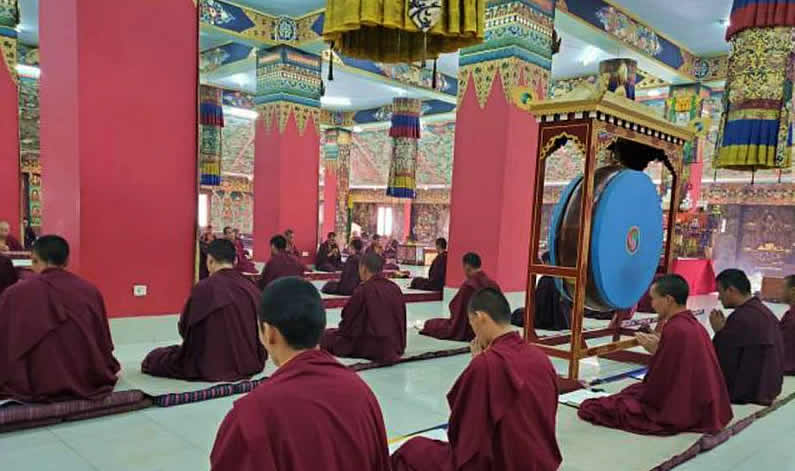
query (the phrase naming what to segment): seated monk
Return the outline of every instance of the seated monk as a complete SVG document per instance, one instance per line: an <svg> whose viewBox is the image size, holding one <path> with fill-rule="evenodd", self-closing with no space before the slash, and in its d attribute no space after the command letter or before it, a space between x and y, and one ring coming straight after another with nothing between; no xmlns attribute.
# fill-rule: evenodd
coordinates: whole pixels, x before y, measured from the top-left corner
<svg viewBox="0 0 795 471"><path fill-rule="evenodd" d="M548 276L543 276L538 279L535 292L534 305L534 328L545 330L566 330L570 328L571 304L562 297L557 287L554 277ZM523 327L525 323L525 308L519 308L513 312L511 323L516 326ZM540 260L545 264L550 264L550 253L545 251Z"/></svg>
<svg viewBox="0 0 795 471"><path fill-rule="evenodd" d="M411 281L410 288L414 289L430 291L442 291L444 287L446 279L447 251L447 241L443 238L438 238L435 243L438 254L430 266L428 278L417 277Z"/></svg>
<svg viewBox="0 0 795 471"><path fill-rule="evenodd" d="M24 251L24 248L16 238L10 234L10 225L8 221L0 220L0 253L5 252L15 252Z"/></svg>
<svg viewBox="0 0 795 471"><path fill-rule="evenodd" d="M236 261L235 268L242 273L256 273L256 268L245 249L242 241L239 236L239 231L231 227L227 226L223 228L223 237L233 243L236 250Z"/></svg>
<svg viewBox="0 0 795 471"><path fill-rule="evenodd" d="M285 251L289 254L300 259L301 253L296 247L294 240L294 231L291 229L287 229L284 234L287 244Z"/></svg>
<svg viewBox="0 0 795 471"><path fill-rule="evenodd" d="M722 271L717 277L717 283L719 298L724 307L736 309L727 319L720 310L713 310L710 315L710 322L715 333L713 343L729 392L732 403L741 404L752 403L769 406L781 392L783 382L784 360L784 346L778 319L762 302L759 298L752 296L750 282L743 271L735 269Z"/></svg>
<svg viewBox="0 0 795 471"><path fill-rule="evenodd" d="M142 364L142 371L153 376L214 382L221 381L236 381L247 378L262 371L267 355L257 336L256 312L260 296L259 289L234 268L236 249L230 240L220 239L211 242L208 247L207 263L210 276L195 286L179 319L178 330L183 340L182 345L157 348L147 355Z"/></svg>
<svg viewBox="0 0 795 471"><path fill-rule="evenodd" d="M399 271L400 269L397 259L398 248L399 244L397 240L392 239L388 246L384 248L382 256L385 260L384 266L384 270L391 271Z"/></svg>
<svg viewBox="0 0 795 471"><path fill-rule="evenodd" d="M686 280L678 275L666 275L656 280L650 291L652 305L663 327L660 335L639 333L637 337L641 345L653 355L643 382L632 385L609 397L587 400L582 403L578 412L579 418L596 424L640 434L657 435L670 435L686 432L707 433L714 434L723 429L733 417L727 389L718 361L706 330L686 307L689 290Z"/></svg>
<svg viewBox="0 0 795 471"><path fill-rule="evenodd" d="M359 267L363 242L359 239L352 239L350 246L351 253L348 257L343 267L341 277L339 281L330 281L325 284L322 289L323 293L336 295L351 296L356 288L361 282L359 271Z"/></svg>
<svg viewBox="0 0 795 471"><path fill-rule="evenodd" d="M0 350L0 399L12 399L24 402L52 402L82 399L97 400L105 398L113 391L120 365L113 355L113 346L103 298L96 287L66 270L69 253L69 244L60 236L46 235L35 241L32 256L32 268L38 275L9 287L0 297L0 334L3 338Z"/></svg>
<svg viewBox="0 0 795 471"><path fill-rule="evenodd" d="M471 341L476 336L469 324L467 314L467 307L470 299L473 294L483 288L491 288L499 291L500 287L482 271L480 256L474 253L467 253L463 258L463 269L466 277L465 281L449 305L450 318L441 318L431 319L426 322L420 334L429 336L444 340Z"/></svg>
<svg viewBox="0 0 795 471"><path fill-rule="evenodd" d="M0 295L9 287L18 281L18 275L16 269L13 265L12 260L0 253Z"/></svg>
<svg viewBox="0 0 795 471"><path fill-rule="evenodd" d="M342 266L341 254L336 241L336 233L332 232L327 235L327 240L325 241L319 246L315 261L315 268L317 271L330 272L335 272L341 270L343 265Z"/></svg>
<svg viewBox="0 0 795 471"><path fill-rule="evenodd" d="M786 276L782 300L789 304L789 310L783 317L780 322L780 326L784 344L784 373L788 375L795 375L795 274Z"/></svg>
<svg viewBox="0 0 795 471"><path fill-rule="evenodd" d="M326 325L326 316L320 295L311 283L293 277L277 280L264 291L259 311L259 337L279 370L251 392L236 401L219 428L210 459L212 471L352 471L389 471L389 454L382 414L376 398L365 382L354 372L317 347Z"/></svg>
<svg viewBox="0 0 795 471"><path fill-rule="evenodd" d="M379 363L396 363L400 358L406 349L406 306L400 286L382 276L383 259L375 253L365 254L360 263L359 271L362 282L355 290L352 297L348 300L342 312L339 328L327 329L321 341L321 348L338 357L364 358Z"/></svg>
<svg viewBox="0 0 795 471"><path fill-rule="evenodd" d="M306 269L302 263L294 256L287 253L287 241L285 237L280 235L276 235L270 239L271 253L271 257L263 269L258 285L261 290L265 289L271 282L279 278L291 276L302 277Z"/></svg>
<svg viewBox="0 0 795 471"><path fill-rule="evenodd" d="M557 374L548 358L540 349L527 343L511 328L509 303L497 289L486 288L472 295L468 308L468 319L477 335L471 346L473 358L447 395L451 412L448 433L449 443L420 437L409 440L391 457L393 471L455 471L474 470L487 471L520 470L551 471L557 470L562 460L555 433L558 402Z"/></svg>
<svg viewBox="0 0 795 471"><path fill-rule="evenodd" d="M384 249L381 243L381 238L378 234L374 234L370 243L365 251L365 254L373 252L383 257Z"/></svg>

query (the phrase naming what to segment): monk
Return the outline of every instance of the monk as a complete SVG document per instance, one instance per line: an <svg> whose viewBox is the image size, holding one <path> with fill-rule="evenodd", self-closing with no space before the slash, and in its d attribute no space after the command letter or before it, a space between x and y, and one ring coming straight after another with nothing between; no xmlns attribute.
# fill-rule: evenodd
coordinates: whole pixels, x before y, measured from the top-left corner
<svg viewBox="0 0 795 471"><path fill-rule="evenodd" d="M236 248L229 240L220 239L209 243L207 261L210 277L200 282L194 287L179 320L178 330L183 340L182 345L158 348L147 355L142 364L142 371L153 376L213 382L226 381L236 381L247 378L262 371L267 355L257 336L256 312L260 294L256 286L235 269Z"/></svg>
<svg viewBox="0 0 795 471"><path fill-rule="evenodd" d="M0 295L9 287L18 281L18 275L16 269L13 265L13 261L0 253Z"/></svg>
<svg viewBox="0 0 795 471"><path fill-rule="evenodd" d="M315 261L315 269L319 271L328 272L335 272L341 270L343 265L342 263L340 251L336 241L336 233L330 232L327 236L327 240L320 244Z"/></svg>
<svg viewBox="0 0 795 471"><path fill-rule="evenodd" d="M287 242L287 246L286 251L289 254L299 258L301 257L301 253L296 247L294 240L294 231L291 229L287 229L284 234L284 236Z"/></svg>
<svg viewBox="0 0 795 471"><path fill-rule="evenodd" d="M10 234L10 225L8 221L0 220L0 253L5 252L15 252L24 251L24 248L15 237Z"/></svg>
<svg viewBox="0 0 795 471"><path fill-rule="evenodd" d="M788 303L790 308L780 321L780 326L784 344L784 372L788 375L795 375L795 274L786 277L782 299L784 302Z"/></svg>
<svg viewBox="0 0 795 471"><path fill-rule="evenodd" d="M336 356L343 357L364 358L378 363L391 364L399 360L406 348L406 306L400 287L383 276L383 259L375 253L368 253L361 259L359 270L362 282L347 302L341 314L342 318L338 328L327 329L321 341L321 348Z"/></svg>
<svg viewBox="0 0 795 471"><path fill-rule="evenodd" d="M471 349L473 357L469 365L457 380L447 397L451 413L448 432L449 443L420 437L409 440L391 458L393 471L461 471L468 470L491 471L514 470L556 471L562 460L555 433L558 402L557 375L550 361L542 351L524 341L518 333L514 332L510 324L511 313L508 302L498 289L485 288L472 295L468 308L468 321L476 333Z"/></svg>
<svg viewBox="0 0 795 471"><path fill-rule="evenodd" d="M435 243L438 254L433 261L429 270L429 277L425 278L419 277L412 280L410 287L412 289L431 291L442 291L444 287L446 279L447 253L447 241L443 238L438 238Z"/></svg>
<svg viewBox="0 0 795 471"><path fill-rule="evenodd" d="M566 330L570 328L571 304L561 296L554 277L548 276L541 276L536 285L534 304L534 328L546 330ZM521 327L525 325L525 308L520 308L512 313L512 324ZM545 252L540 259L543 264L550 264L550 259L549 252Z"/></svg>
<svg viewBox="0 0 795 471"><path fill-rule="evenodd" d="M287 252L287 240L284 236L276 235L270 239L271 253L271 258L263 269L258 285L261 290L265 289L271 282L279 278L291 276L302 277L306 269L297 258Z"/></svg>
<svg viewBox="0 0 795 471"><path fill-rule="evenodd" d="M256 273L256 268L244 246L238 230L228 226L223 228L223 234L224 238L232 242L236 250L236 261L235 268L242 273Z"/></svg>
<svg viewBox="0 0 795 471"><path fill-rule="evenodd" d="M383 250L382 257L385 259L384 270L393 271L397 271L401 269L398 263L397 258L399 244L397 240L392 239L389 243Z"/></svg>
<svg viewBox="0 0 795 471"><path fill-rule="evenodd" d="M365 253L369 253L374 252L383 257L384 249L381 243L381 237L377 234L373 234L371 241L366 250Z"/></svg>
<svg viewBox="0 0 795 471"><path fill-rule="evenodd" d="M660 335L637 333L639 344L652 354L648 370L643 382L632 385L609 397L587 400L582 403L578 413L579 417L592 423L639 434L656 435L671 435L686 432L714 434L723 429L733 417L729 396L716 355L706 330L686 307L689 290L686 280L678 275L665 275L657 280L650 289L651 303L663 327Z"/></svg>
<svg viewBox="0 0 795 471"><path fill-rule="evenodd" d="M54 402L81 399L97 400L105 398L113 391L120 365L113 355L113 347L103 297L96 287L66 270L69 254L69 245L62 237L46 234L35 242L32 255L32 269L38 275L9 287L0 297L0 346L0 399L12 399L24 402Z"/></svg>
<svg viewBox="0 0 795 471"><path fill-rule="evenodd" d="M491 288L499 291L500 287L483 272L479 255L470 252L463 256L463 270L467 279L449 305L450 318L439 318L427 320L420 334L429 336L444 340L470 341L474 339L475 335L468 321L467 309L471 296L482 288Z"/></svg>
<svg viewBox="0 0 795 471"><path fill-rule="evenodd" d="M736 309L727 319L721 310L714 309L710 315L710 322L715 333L713 343L733 403L740 404L752 403L769 406L781 392L783 381L784 363L784 345L778 320L759 298L751 295L751 284L744 272L736 269L728 269L720 273L716 278L720 302L727 308Z"/></svg>
<svg viewBox="0 0 795 471"><path fill-rule="evenodd" d="M316 348L326 325L326 316L320 295L311 283L294 277L277 280L265 289L258 313L260 339L279 370L253 391L236 401L219 428L210 459L212 471L352 471L389 471L389 455L382 414L376 398L365 382L353 371L339 363L329 354Z"/></svg>
<svg viewBox="0 0 795 471"><path fill-rule="evenodd" d="M336 295L351 296L356 288L361 282L359 271L359 266L361 258L361 253L363 244L361 239L353 239L349 247L351 252L344 264L341 277L339 281L330 281L325 284L322 289L323 293Z"/></svg>

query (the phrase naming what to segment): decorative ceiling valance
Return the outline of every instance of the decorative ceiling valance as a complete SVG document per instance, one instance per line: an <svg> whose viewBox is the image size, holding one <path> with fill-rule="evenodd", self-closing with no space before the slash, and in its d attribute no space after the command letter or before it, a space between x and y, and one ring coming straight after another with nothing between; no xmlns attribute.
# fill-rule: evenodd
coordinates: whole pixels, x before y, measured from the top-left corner
<svg viewBox="0 0 795 471"><path fill-rule="evenodd" d="M485 37L485 11L487 0L327 0L323 37L337 52L349 57L385 63L407 63L436 58L441 54L454 52L460 49L482 43Z"/></svg>

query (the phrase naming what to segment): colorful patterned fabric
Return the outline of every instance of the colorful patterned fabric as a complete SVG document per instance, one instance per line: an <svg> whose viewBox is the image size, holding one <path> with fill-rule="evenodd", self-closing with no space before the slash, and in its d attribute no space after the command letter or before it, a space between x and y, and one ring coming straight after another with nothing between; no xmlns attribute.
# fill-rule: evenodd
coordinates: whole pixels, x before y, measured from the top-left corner
<svg viewBox="0 0 795 471"><path fill-rule="evenodd" d="M221 182L222 138L222 129L224 125L222 102L223 91L217 88L203 85L200 88L200 127L201 131L200 148L200 172L202 185L220 186Z"/></svg>
<svg viewBox="0 0 795 471"><path fill-rule="evenodd" d="M0 409L0 432L15 430L65 421L93 417L148 407L151 403L145 396L143 392L136 390L115 392L104 399L96 401L79 400L48 404L18 405L6 405Z"/></svg>
<svg viewBox="0 0 795 471"><path fill-rule="evenodd" d="M732 50L724 99L726 103L720 126L717 152L712 167L745 170L776 168L789 168L793 143L793 82L795 78L795 28L790 27L747 29L732 37Z"/></svg>
<svg viewBox="0 0 795 471"><path fill-rule="evenodd" d="M726 33L726 39L729 40L735 35L747 29L754 28L781 26L795 26L795 0L734 0L730 18L729 26Z"/></svg>
<svg viewBox="0 0 795 471"><path fill-rule="evenodd" d="M266 380L266 378L255 380L249 380L231 384L220 384L203 390L181 393L174 393L157 396L153 398L153 403L160 407L170 407L225 397L233 395L245 394L256 388L261 382Z"/></svg>
<svg viewBox="0 0 795 471"><path fill-rule="evenodd" d="M389 133L393 140L392 157L386 194L391 197L412 199L416 197L416 172L418 152L418 142L421 132L420 119L422 107L422 101L418 99L396 98L393 103L392 126Z"/></svg>
<svg viewBox="0 0 795 471"><path fill-rule="evenodd" d="M426 59L434 59L443 53L451 53L483 42L486 30L485 17L486 0L457 0L444 2L440 0L328 0L326 4L323 37L325 41L332 43L339 53L349 57L385 63L408 63Z"/></svg>

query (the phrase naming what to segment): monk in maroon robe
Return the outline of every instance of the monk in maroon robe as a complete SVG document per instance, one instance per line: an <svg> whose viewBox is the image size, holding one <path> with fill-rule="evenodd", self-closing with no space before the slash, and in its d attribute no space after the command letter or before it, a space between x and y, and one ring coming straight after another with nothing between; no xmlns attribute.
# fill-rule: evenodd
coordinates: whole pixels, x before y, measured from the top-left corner
<svg viewBox="0 0 795 471"><path fill-rule="evenodd" d="M444 340L471 341L476 336L469 324L467 314L467 306L472 295L481 289L490 288L500 290L498 284L489 278L482 270L482 263L478 254L468 252L463 258L463 268L467 279L449 305L450 318L439 318L427 320L420 334L429 336Z"/></svg>
<svg viewBox="0 0 795 471"><path fill-rule="evenodd" d="M429 270L429 277L425 278L419 277L412 280L410 287L412 289L431 291L442 291L444 287L446 279L447 253L447 240L439 237L436 241L436 247L438 254L432 263Z"/></svg>
<svg viewBox="0 0 795 471"><path fill-rule="evenodd" d="M546 330L565 330L570 328L571 304L561 296L554 277L546 276L542 276L538 281L535 292L534 305L534 328ZM513 312L511 321L513 325L523 327L525 323L525 308L518 308ZM547 251L542 256L540 261L545 264L550 264L550 257Z"/></svg>
<svg viewBox="0 0 795 471"><path fill-rule="evenodd" d="M359 269L362 282L347 302L342 312L339 327L326 330L321 342L321 348L336 356L341 357L363 358L379 363L391 364L399 360L406 348L406 306L400 286L382 276L383 258L371 252L362 258Z"/></svg>
<svg viewBox="0 0 795 471"><path fill-rule="evenodd" d="M381 244L381 238L378 234L374 234L370 243L365 251L365 254L373 252L383 257L384 252L384 248Z"/></svg>
<svg viewBox="0 0 795 471"><path fill-rule="evenodd" d="M715 333L713 342L726 382L732 403L740 404L753 403L769 406L781 392L783 382L784 364L784 345L778 319L759 299L751 295L751 284L744 272L736 269L729 269L720 273L717 278L719 298L724 307L736 309L727 319L720 310L712 310L710 317L710 322Z"/></svg>
<svg viewBox="0 0 795 471"><path fill-rule="evenodd" d="M302 277L307 268L295 257L287 252L287 241L284 236L276 235L270 240L271 252L271 257L263 269L258 285L261 290L266 288L270 283L279 278L293 276Z"/></svg>
<svg viewBox="0 0 795 471"><path fill-rule="evenodd" d="M295 257L300 259L301 253L297 248L294 241L294 231L291 229L287 229L284 234L287 244L285 251L289 254Z"/></svg>
<svg viewBox="0 0 795 471"><path fill-rule="evenodd" d="M0 295L9 287L18 281L18 275L16 269L13 265L12 260L0 254Z"/></svg>
<svg viewBox="0 0 795 471"><path fill-rule="evenodd" d="M448 434L449 442L437 441L419 437L410 440L392 455L392 471L462 471L466 470L491 471L516 470L551 471L557 470L562 460L555 433L558 402L557 375L550 361L541 350L528 344L510 326L511 313L507 300L497 289L486 288L474 294L469 305L469 320L477 335L472 344L473 359L454 385L447 397L451 411Z"/></svg>
<svg viewBox="0 0 795 471"><path fill-rule="evenodd" d="M5 252L15 252L24 251L24 248L16 238L10 234L10 224L6 221L0 220L0 253Z"/></svg>
<svg viewBox="0 0 795 471"><path fill-rule="evenodd" d="M782 298L783 301L789 304L790 308L780 321L780 326L784 344L784 373L788 375L795 375L795 275L790 275L785 279L784 292Z"/></svg>
<svg viewBox="0 0 795 471"><path fill-rule="evenodd" d="M664 326L660 335L639 333L637 337L641 345L652 354L648 370L643 382L631 385L613 396L583 401L578 413L580 418L596 424L640 434L657 435L670 435L686 432L707 433L714 434L723 429L733 417L728 392L718 361L706 330L686 307L689 290L686 280L678 275L667 275L657 280L650 290L652 305Z"/></svg>
<svg viewBox="0 0 795 471"><path fill-rule="evenodd" d="M220 426L211 455L211 471L389 471L389 454L382 414L376 398L365 382L354 372L317 347L326 325L326 316L320 295L311 283L297 278L284 278L273 283L264 291L259 312L260 337L270 356L279 369L253 391L237 401Z"/></svg>
<svg viewBox="0 0 795 471"><path fill-rule="evenodd" d="M341 254L336 241L336 233L331 232L327 236L327 240L319 246L315 261L315 269L319 271L328 272L335 272L341 270L343 265L341 259Z"/></svg>
<svg viewBox="0 0 795 471"><path fill-rule="evenodd" d="M207 267L211 275L194 287L179 320L178 328L183 344L154 349L142 362L142 371L153 376L168 377L180 379L210 381L235 381L250 377L262 371L267 355L257 336L256 312L261 292L234 267L236 253L234 245L228 240L221 239L209 243Z"/></svg>
<svg viewBox="0 0 795 471"><path fill-rule="evenodd" d="M351 255L349 255L343 267L341 277L339 281L330 281L325 284L322 289L323 293L336 295L351 296L356 288L361 282L359 271L359 266L361 257L361 253L363 242L359 239L353 239L350 245Z"/></svg>
<svg viewBox="0 0 795 471"><path fill-rule="evenodd" d="M6 290L0 297L0 363L0 399L13 399L25 402L52 402L82 399L103 399L113 391L120 365L113 355L113 345L102 295L93 285L65 270L69 253L69 245L60 236L42 236L35 242L32 256L34 277L17 283Z"/></svg>

